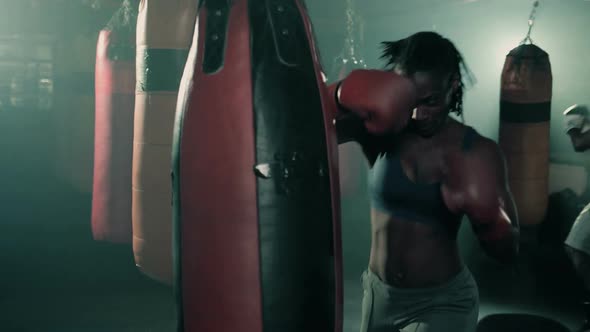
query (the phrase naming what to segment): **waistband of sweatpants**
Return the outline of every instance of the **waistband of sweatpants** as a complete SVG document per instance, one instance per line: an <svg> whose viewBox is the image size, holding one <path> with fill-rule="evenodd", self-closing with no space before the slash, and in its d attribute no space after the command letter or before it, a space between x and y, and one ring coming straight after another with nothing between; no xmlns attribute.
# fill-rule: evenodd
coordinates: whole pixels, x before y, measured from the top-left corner
<svg viewBox="0 0 590 332"><path fill-rule="evenodd" d="M447 289L452 289L463 286L467 283L473 283L475 287L476 285L471 273L467 267L463 266L461 270L456 275L446 282L436 286L420 288L402 288L391 285L384 282L373 272L368 267L363 274L365 278L365 282L369 282L372 287L378 288L390 294L403 295L423 295L441 292Z"/></svg>

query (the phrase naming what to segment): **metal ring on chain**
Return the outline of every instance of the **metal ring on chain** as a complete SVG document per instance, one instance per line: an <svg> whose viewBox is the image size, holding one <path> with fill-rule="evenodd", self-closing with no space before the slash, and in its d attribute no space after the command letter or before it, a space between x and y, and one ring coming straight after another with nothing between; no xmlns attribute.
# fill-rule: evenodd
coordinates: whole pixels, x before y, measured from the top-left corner
<svg viewBox="0 0 590 332"><path fill-rule="evenodd" d="M531 44L533 44L533 42L531 38L530 39L531 32L535 22L536 16L536 11L539 5L539 1L537 0L533 3L533 7L529 16L528 23L528 31L526 36L521 43L521 44L525 44L527 41Z"/></svg>

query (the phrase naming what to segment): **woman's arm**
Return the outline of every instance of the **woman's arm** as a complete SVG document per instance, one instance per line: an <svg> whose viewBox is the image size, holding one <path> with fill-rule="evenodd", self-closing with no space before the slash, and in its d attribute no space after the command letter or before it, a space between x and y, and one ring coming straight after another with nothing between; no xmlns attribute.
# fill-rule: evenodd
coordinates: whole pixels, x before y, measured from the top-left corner
<svg viewBox="0 0 590 332"><path fill-rule="evenodd" d="M496 143L486 138L481 137L469 152L449 158L447 167L448 169L442 190L445 202L450 210L456 213L464 213L469 219L473 229L484 251L490 256L499 261L508 263L514 261L519 251L519 225L516 207L508 184L505 160L499 148Z"/></svg>

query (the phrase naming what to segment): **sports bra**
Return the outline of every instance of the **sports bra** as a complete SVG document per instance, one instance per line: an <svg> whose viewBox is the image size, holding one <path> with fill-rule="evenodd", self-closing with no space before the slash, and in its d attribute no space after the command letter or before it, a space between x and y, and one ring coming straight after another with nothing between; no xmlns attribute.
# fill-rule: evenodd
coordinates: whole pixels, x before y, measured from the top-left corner
<svg viewBox="0 0 590 332"><path fill-rule="evenodd" d="M398 152L384 152L378 156L373 166L369 171L369 192L372 207L388 213L393 216L410 221L432 224L447 223L452 220L460 219L461 215L452 213L447 207L441 193L441 182L431 183L417 183L409 179L403 169ZM474 128L468 127L463 139L462 150L469 150L476 135Z"/></svg>

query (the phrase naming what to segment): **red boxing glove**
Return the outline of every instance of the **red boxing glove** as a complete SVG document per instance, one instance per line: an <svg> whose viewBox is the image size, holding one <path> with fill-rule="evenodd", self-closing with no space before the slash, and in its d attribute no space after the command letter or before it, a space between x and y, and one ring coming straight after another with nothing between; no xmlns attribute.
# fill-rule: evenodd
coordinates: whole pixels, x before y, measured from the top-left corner
<svg viewBox="0 0 590 332"><path fill-rule="evenodd" d="M359 69L353 71L343 80L329 87L329 91L334 95L337 109L334 117L338 120L343 114L352 113L362 120L368 133L379 136L401 131L408 123L411 113L417 102L416 89L412 80L389 71Z"/></svg>

